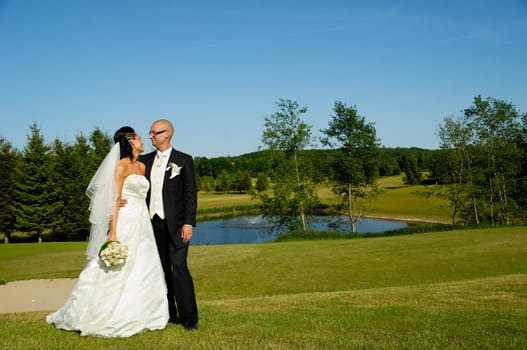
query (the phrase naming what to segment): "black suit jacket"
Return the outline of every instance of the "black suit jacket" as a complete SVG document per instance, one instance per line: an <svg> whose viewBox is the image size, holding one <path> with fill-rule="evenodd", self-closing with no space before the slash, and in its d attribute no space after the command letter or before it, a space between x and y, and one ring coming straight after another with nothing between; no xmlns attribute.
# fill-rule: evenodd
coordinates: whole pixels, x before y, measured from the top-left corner
<svg viewBox="0 0 527 350"><path fill-rule="evenodd" d="M178 151L173 148L168 163L174 163L181 168L180 174L171 179L171 170L168 165L165 173L162 192L163 198L163 205L166 219L171 237L176 247L180 247L185 246L182 241L180 231L182 227L185 223L196 227L197 194L197 190L194 171L193 158L189 155L182 152ZM150 176L156 153L155 151L142 156L140 160L146 165L145 174L146 178L150 181ZM150 189L147 195L147 207L150 203Z"/></svg>

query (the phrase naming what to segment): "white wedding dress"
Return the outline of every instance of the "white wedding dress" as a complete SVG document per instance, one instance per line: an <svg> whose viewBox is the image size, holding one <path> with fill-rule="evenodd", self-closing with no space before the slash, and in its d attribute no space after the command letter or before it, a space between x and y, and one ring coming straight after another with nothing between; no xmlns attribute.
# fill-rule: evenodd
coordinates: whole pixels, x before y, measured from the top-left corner
<svg viewBox="0 0 527 350"><path fill-rule="evenodd" d="M121 195L127 199L127 204L119 210L116 232L118 240L128 246L128 256L126 262L118 267L108 268L97 258L91 259L79 276L78 280L64 306L46 317L46 321L60 329L78 331L84 336L91 335L106 337L127 337L142 331L164 329L169 319L166 286L145 199L149 186L148 180L143 176L134 174L125 178Z"/></svg>

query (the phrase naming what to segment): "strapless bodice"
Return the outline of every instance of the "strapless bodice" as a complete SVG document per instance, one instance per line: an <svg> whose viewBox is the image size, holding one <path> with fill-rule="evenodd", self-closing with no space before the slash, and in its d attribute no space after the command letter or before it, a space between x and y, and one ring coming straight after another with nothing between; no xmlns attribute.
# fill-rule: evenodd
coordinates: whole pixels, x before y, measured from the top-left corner
<svg viewBox="0 0 527 350"><path fill-rule="evenodd" d="M137 174L131 174L125 178L123 185L122 194L122 198L136 198L144 200L146 196L149 189L149 182L145 176Z"/></svg>

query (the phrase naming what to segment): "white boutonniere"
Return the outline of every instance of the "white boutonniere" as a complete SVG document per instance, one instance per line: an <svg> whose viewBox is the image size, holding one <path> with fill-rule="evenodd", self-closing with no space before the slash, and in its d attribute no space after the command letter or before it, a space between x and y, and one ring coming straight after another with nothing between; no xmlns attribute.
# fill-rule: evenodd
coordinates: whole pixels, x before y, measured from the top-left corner
<svg viewBox="0 0 527 350"><path fill-rule="evenodd" d="M168 164L168 168L167 166L166 171L171 170L171 172L170 179L171 179L179 175L181 171L182 167L178 166L175 162L171 162Z"/></svg>

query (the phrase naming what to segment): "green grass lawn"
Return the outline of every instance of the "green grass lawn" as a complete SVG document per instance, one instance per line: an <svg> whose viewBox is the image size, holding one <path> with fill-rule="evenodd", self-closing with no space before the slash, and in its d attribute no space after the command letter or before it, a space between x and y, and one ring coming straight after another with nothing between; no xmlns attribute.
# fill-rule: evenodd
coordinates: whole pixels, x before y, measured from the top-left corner
<svg viewBox="0 0 527 350"><path fill-rule="evenodd" d="M126 339L83 338L72 332L59 331L43 322L47 312L38 312L0 315L0 348L10 349L267 349L527 349L527 229L523 227L509 228L453 231L378 238L292 242L243 245L192 246L189 261L195 281L201 320L199 331L190 333L171 324L164 331L143 333ZM0 244L0 279L9 280L71 276L77 274L85 263L83 255L86 243Z"/></svg>
<svg viewBox="0 0 527 350"><path fill-rule="evenodd" d="M198 209L206 209L215 208L230 207L239 206L254 205L259 203L257 199L252 199L251 195L243 193L242 194L236 193L229 193L227 194L223 193L203 192L199 192L198 197Z"/></svg>
<svg viewBox="0 0 527 350"><path fill-rule="evenodd" d="M414 186L406 186L385 190L372 204L372 209L369 214L374 217L383 218L392 218L400 220L445 223L451 223L450 210L449 205L447 201L436 197L428 197L418 194L424 190L424 186L418 185Z"/></svg>

